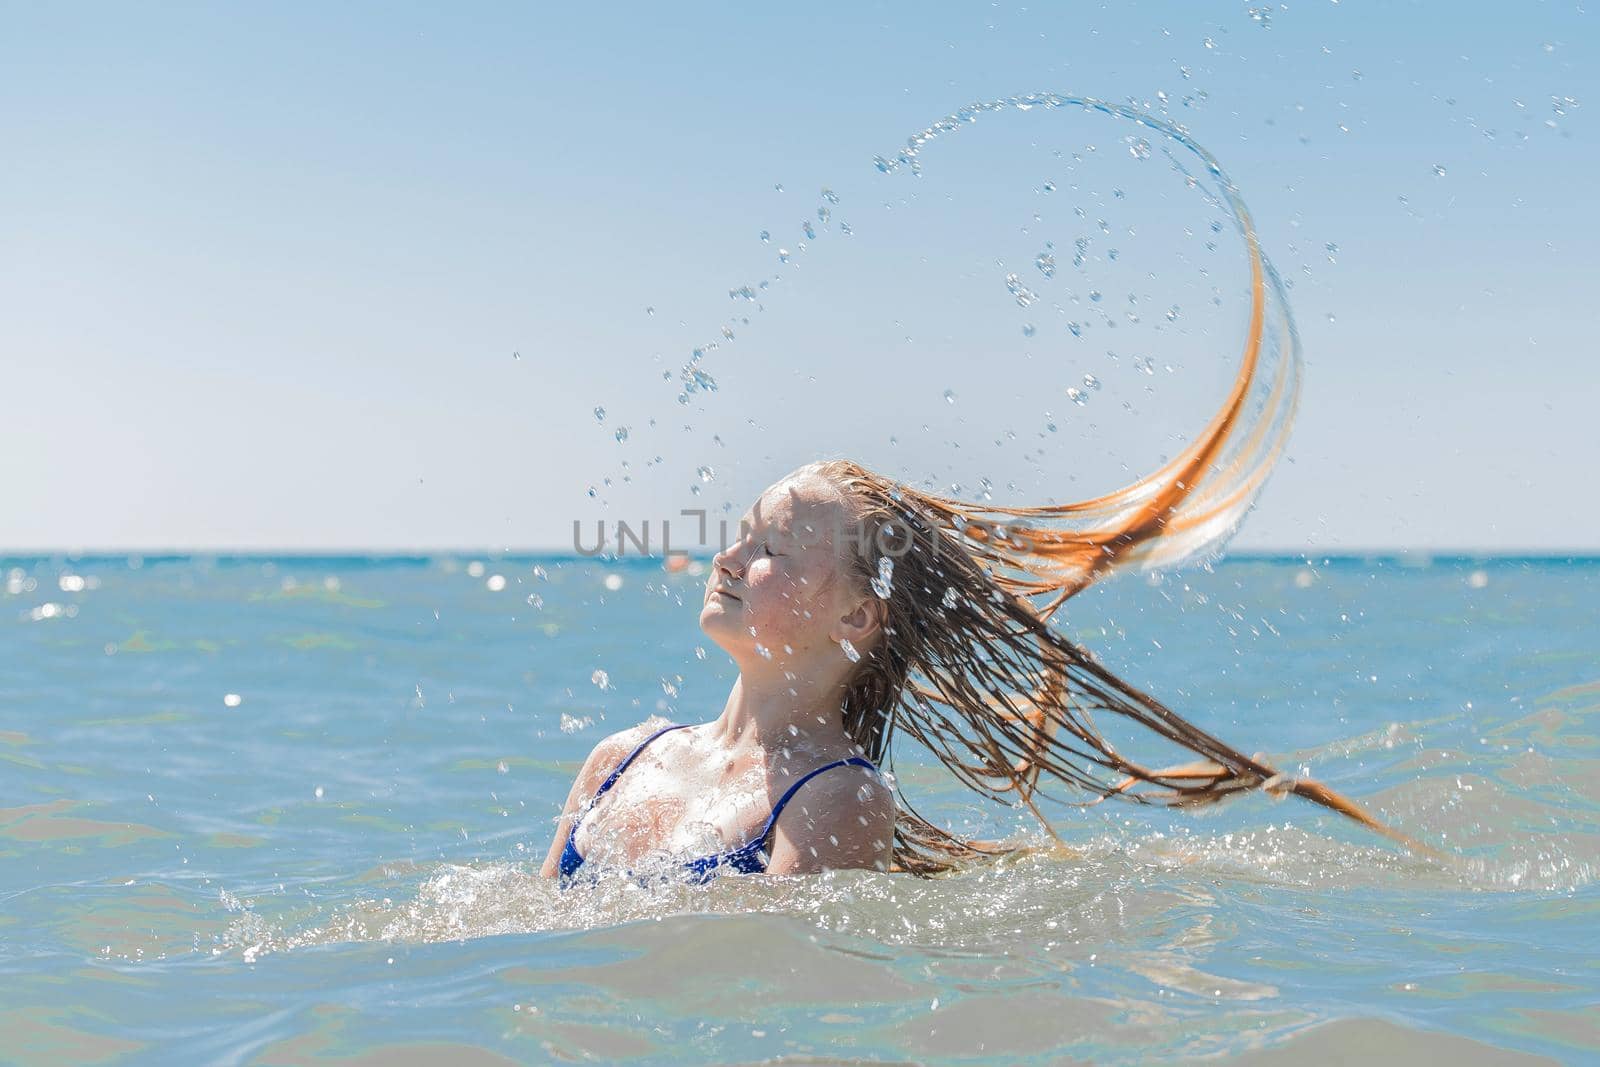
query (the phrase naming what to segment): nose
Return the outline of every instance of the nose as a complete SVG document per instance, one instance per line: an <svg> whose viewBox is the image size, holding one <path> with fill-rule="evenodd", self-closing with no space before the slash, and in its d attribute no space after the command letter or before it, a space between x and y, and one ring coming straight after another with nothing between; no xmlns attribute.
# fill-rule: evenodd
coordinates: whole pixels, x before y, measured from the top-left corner
<svg viewBox="0 0 1600 1067"><path fill-rule="evenodd" d="M739 581L742 574L743 561L739 559L738 544L727 546L713 557L714 570L726 576L731 581Z"/></svg>
<svg viewBox="0 0 1600 1067"><path fill-rule="evenodd" d="M712 558L712 568L716 569L737 582L744 580L744 568L749 564L750 556L754 554L754 545L750 545L750 555L741 551L746 546L742 540L735 541Z"/></svg>

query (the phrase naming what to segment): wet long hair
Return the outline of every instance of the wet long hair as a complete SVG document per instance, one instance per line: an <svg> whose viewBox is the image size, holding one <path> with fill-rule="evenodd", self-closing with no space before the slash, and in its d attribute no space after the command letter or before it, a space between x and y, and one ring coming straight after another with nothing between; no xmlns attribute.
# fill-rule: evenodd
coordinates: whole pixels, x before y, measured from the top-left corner
<svg viewBox="0 0 1600 1067"><path fill-rule="evenodd" d="M1064 785L1083 803L1112 798L1167 805L1201 805L1250 788L1300 796L1340 812L1422 854L1434 850L1377 821L1352 801L1316 782L1289 776L1225 743L1109 671L1087 650L1053 629L1052 618L1066 600L1111 571L1132 565L1169 566L1219 548L1242 521L1284 448L1297 406L1301 366L1299 343L1281 281L1262 255L1249 212L1208 154L1191 144L1220 179L1218 204L1233 211L1249 256L1250 310L1240 364L1222 407L1184 451L1157 471L1113 493L1077 503L1031 507L970 503L921 491L842 459L809 468L842 491L856 527L846 551L855 580L883 600L882 630L851 676L844 706L844 728L870 759L882 764L894 735L902 731L926 747L965 785L995 800L1021 803L1056 837L1037 804L1046 783ZM931 875L1005 849L960 838L922 818L899 789L893 860L902 870ZM1119 751L1098 729L1096 718L1121 718L1200 757L1184 767L1152 768Z"/></svg>
<svg viewBox="0 0 1600 1067"><path fill-rule="evenodd" d="M869 758L883 765L895 734L904 733L929 749L959 780L982 795L1030 809L1050 836L1057 836L1037 805L1049 786L1065 787L1079 804L1117 798L1148 804L1201 805L1247 789L1297 795L1338 811L1420 853L1434 850L1376 821L1355 803L1317 782L1281 774L1259 755L1245 755L1115 675L1051 625L1065 600L1118 568L1170 566L1219 549L1244 518L1283 450L1297 409L1301 371L1300 346L1282 281L1264 257L1248 209L1216 160L1177 126L1118 105L1054 96L1040 101L1050 107L1073 103L1129 118L1180 143L1199 156L1216 188L1207 201L1233 215L1249 260L1249 306L1239 367L1219 411L1182 452L1158 470L1116 492L1075 503L1024 508L972 503L924 492L841 459L811 465L843 493L857 532L845 549L855 581L882 601L882 629L849 678L843 727ZM922 876L1008 850L961 838L921 818L899 787L893 853L896 867ZM1154 768L1117 749L1096 723L1118 719L1200 757L1184 767ZM1169 155L1197 188L1202 179ZM914 161L915 144L901 158Z"/></svg>
<svg viewBox="0 0 1600 1067"><path fill-rule="evenodd" d="M1048 531L984 521L954 501L921 492L843 459L805 467L842 490L853 513L847 555L855 582L882 602L880 634L859 660L846 689L843 724L852 741L875 763L885 764L895 734L904 733L927 748L966 786L997 801L1019 803L1033 813L1048 834L1057 837L1038 805L1047 785L1066 786L1080 804L1110 798L1169 805L1205 804L1239 791L1260 788L1278 795L1293 794L1321 803L1421 852L1428 848L1376 821L1359 806L1317 782L1283 775L1258 756L1245 755L1118 677L1051 625L1050 617L1065 598L1061 587L1029 572L1036 541ZM938 873L1010 849L961 838L919 816L897 783L897 813L893 849L894 866L921 876ZM1156 770L1121 752L1100 733L1096 716L1118 716L1202 758L1198 763ZM1052 595L1043 605L1033 602L1041 590Z"/></svg>

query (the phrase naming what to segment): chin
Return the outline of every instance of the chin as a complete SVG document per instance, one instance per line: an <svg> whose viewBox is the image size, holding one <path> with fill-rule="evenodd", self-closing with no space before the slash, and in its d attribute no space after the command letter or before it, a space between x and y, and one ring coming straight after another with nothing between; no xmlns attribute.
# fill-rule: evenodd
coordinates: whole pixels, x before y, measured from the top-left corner
<svg viewBox="0 0 1600 1067"><path fill-rule="evenodd" d="M703 616L701 622L702 631L722 651L737 661L750 650L747 642L740 642L740 633L727 625L725 620L713 618L709 620Z"/></svg>
<svg viewBox="0 0 1600 1067"><path fill-rule="evenodd" d="M719 602L718 598L713 597L704 604L699 615L700 628L712 637L719 632L728 632L736 626L735 620L725 604Z"/></svg>
<svg viewBox="0 0 1600 1067"><path fill-rule="evenodd" d="M703 633L725 652L737 659L742 654L750 651L753 640L741 624L739 612L731 612L713 600L703 606L698 620Z"/></svg>

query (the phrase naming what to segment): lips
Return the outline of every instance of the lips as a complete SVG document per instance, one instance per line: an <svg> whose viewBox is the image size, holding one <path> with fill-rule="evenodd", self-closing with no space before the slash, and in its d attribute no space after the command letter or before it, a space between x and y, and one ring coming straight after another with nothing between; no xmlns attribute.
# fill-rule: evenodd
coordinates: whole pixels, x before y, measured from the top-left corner
<svg viewBox="0 0 1600 1067"><path fill-rule="evenodd" d="M738 601L740 598L731 593L726 590L719 588L713 588L710 594L714 596L718 595Z"/></svg>

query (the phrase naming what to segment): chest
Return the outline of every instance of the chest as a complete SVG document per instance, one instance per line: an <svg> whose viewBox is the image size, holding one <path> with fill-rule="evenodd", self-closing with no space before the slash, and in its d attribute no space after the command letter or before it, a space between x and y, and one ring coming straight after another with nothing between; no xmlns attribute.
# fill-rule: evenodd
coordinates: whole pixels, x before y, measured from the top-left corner
<svg viewBox="0 0 1600 1067"><path fill-rule="evenodd" d="M741 846L760 833L771 810L764 765L739 763L697 755L685 745L667 751L642 753L596 803L581 822L574 842L585 859L610 864L636 863L649 858L693 859Z"/></svg>

